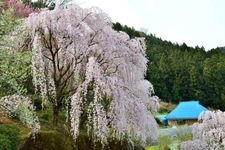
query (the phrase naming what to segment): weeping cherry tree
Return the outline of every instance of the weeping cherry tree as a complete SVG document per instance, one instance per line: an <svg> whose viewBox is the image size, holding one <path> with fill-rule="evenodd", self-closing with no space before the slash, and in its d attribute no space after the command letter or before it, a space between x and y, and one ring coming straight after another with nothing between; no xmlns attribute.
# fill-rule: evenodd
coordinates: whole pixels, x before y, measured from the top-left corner
<svg viewBox="0 0 225 150"><path fill-rule="evenodd" d="M71 131L75 141L79 135L81 130L85 130L89 136L103 144L107 144L109 138L123 139L124 138L135 138L139 141L144 144L147 139L156 140L157 136L157 125L152 114L158 107L158 101L157 97L152 97L153 91L152 85L144 79L147 61L145 57L145 43L143 38L130 39L126 33L112 30L112 23L109 17L98 8L83 9L76 5L71 5L66 7L57 6L53 11L45 10L38 13L31 14L27 19L27 23L32 41L32 65L33 81L36 91L40 93L43 100L48 100L52 103L54 120L53 121L57 126L59 111L66 103L69 107L69 118L71 125Z"/></svg>

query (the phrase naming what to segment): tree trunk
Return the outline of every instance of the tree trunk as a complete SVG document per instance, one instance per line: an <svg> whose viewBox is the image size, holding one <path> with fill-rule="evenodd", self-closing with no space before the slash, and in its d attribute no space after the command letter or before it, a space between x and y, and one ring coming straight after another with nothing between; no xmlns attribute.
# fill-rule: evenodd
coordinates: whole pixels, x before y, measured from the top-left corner
<svg viewBox="0 0 225 150"><path fill-rule="evenodd" d="M55 128L58 124L59 118L59 107L57 106L53 106L53 125Z"/></svg>

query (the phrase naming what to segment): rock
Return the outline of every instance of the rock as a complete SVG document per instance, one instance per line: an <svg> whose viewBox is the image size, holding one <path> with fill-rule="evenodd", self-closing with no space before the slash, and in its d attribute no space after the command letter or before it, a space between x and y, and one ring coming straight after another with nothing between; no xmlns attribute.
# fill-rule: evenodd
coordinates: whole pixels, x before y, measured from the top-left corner
<svg viewBox="0 0 225 150"><path fill-rule="evenodd" d="M34 138L31 136L22 143L19 149L22 150L74 150L75 148L73 143L73 139L69 136L67 136L63 134L56 131L42 131L38 133L37 133Z"/></svg>
<svg viewBox="0 0 225 150"><path fill-rule="evenodd" d="M19 149L22 150L144 150L146 149L140 146L134 145L133 146L130 142L124 141L110 141L109 144L103 147L102 146L100 142L93 143L93 139L92 141L88 136L83 135L78 137L76 143L74 144L72 137L62 134L64 133L60 133L57 131L52 131L44 132L42 131L37 134L34 139L30 137L22 144L21 145Z"/></svg>

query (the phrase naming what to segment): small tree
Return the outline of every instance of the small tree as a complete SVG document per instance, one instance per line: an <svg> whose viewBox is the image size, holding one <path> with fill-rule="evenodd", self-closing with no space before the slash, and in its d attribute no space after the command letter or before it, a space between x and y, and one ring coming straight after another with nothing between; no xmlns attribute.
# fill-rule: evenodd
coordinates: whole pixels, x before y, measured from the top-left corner
<svg viewBox="0 0 225 150"><path fill-rule="evenodd" d="M48 10L30 15L27 21L32 41L32 64L33 80L36 90L40 92L43 99L47 99L52 103L54 116L53 123L56 125L58 121L59 110L68 102L70 107L69 111L72 131L75 140L82 129L85 130L94 140L98 140L105 144L107 143L109 137L120 139L134 137L143 143L149 138L154 141L157 136L157 125L150 111L154 111L157 108L158 102L156 97L150 97L153 92L153 88L151 84L144 79L146 68L147 59L145 57L145 43L143 38L130 39L128 35L122 32L117 32L112 29L112 24L110 18L99 9L95 8L87 9L83 9L76 5L72 5L65 8L58 6L52 11Z"/></svg>

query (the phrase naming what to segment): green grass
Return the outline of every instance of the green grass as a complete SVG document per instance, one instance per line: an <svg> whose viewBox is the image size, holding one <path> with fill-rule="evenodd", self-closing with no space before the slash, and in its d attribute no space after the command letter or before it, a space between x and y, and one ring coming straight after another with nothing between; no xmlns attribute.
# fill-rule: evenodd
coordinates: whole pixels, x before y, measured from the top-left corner
<svg viewBox="0 0 225 150"><path fill-rule="evenodd" d="M29 136L31 132L31 129L28 128L23 125L22 123L18 122L18 120L7 118L9 117L3 116L1 113L0 116L0 121L1 119L0 123L7 125L9 125L17 127L19 130L19 139L22 140L23 140Z"/></svg>
<svg viewBox="0 0 225 150"><path fill-rule="evenodd" d="M164 129L166 128L160 128L159 131L159 136L157 146L148 146L147 145L146 150L167 150L171 149L175 150L176 149L178 150L181 142L186 141L192 139L192 135L191 128L187 126L179 126L176 128L170 128Z"/></svg>
<svg viewBox="0 0 225 150"><path fill-rule="evenodd" d="M12 150L16 149L16 148L19 143L19 128L14 125L12 125L0 124L0 149L3 150Z"/></svg>
<svg viewBox="0 0 225 150"><path fill-rule="evenodd" d="M159 147L157 146L148 146L144 149L149 150L159 150Z"/></svg>

